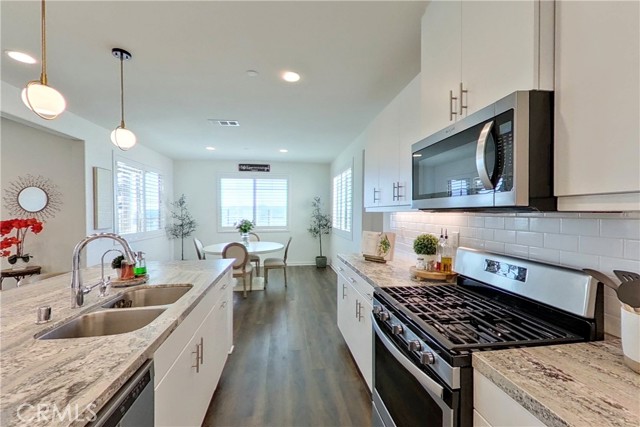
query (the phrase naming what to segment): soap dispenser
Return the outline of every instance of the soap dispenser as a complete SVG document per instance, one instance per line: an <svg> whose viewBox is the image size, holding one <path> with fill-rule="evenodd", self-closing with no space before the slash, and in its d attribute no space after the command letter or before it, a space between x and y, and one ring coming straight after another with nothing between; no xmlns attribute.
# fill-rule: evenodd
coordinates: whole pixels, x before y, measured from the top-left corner
<svg viewBox="0 0 640 427"><path fill-rule="evenodd" d="M146 264L146 260L144 257L145 253L141 251L139 251L136 255L137 260L135 268L135 276L142 276L146 274L147 272Z"/></svg>

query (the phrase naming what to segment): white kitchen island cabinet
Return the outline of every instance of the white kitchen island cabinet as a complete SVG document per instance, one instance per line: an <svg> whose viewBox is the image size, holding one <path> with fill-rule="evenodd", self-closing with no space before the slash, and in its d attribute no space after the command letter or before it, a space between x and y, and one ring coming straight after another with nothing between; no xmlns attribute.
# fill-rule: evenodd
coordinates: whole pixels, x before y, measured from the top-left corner
<svg viewBox="0 0 640 427"><path fill-rule="evenodd" d="M227 272L224 278L204 296L202 300L158 349L154 354L155 374L155 422L157 426L200 426L203 420L217 385L232 344L232 288L230 272Z"/></svg>
<svg viewBox="0 0 640 427"><path fill-rule="evenodd" d="M613 211L640 210L640 20L640 4L635 1L568 2L562 1L556 4L556 60L555 125L555 194L558 198L559 210L582 211Z"/></svg>
<svg viewBox="0 0 640 427"><path fill-rule="evenodd" d="M505 1L434 1L428 5L422 20L422 40L421 73L422 87L423 133L429 135L515 91L532 89L553 90L553 36L554 2L541 0Z"/></svg>
<svg viewBox="0 0 640 427"><path fill-rule="evenodd" d="M371 317L373 294L373 286L366 282L342 261L338 259L336 263L338 271L337 278L337 324L362 375L370 391L372 390L373 358L373 341Z"/></svg>

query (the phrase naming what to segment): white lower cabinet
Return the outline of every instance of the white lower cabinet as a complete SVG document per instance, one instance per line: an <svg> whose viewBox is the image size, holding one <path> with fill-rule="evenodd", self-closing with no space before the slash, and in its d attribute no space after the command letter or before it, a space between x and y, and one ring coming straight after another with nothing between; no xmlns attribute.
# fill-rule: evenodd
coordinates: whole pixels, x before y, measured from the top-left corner
<svg viewBox="0 0 640 427"><path fill-rule="evenodd" d="M338 261L337 290L337 320L338 326L361 373L370 390L372 390L373 358L371 313L372 309L373 287L362 279L340 261Z"/></svg>
<svg viewBox="0 0 640 427"><path fill-rule="evenodd" d="M156 365L155 388L155 426L197 426L201 425L225 364L232 342L230 323L232 322L232 288L228 274L221 284L212 289L158 349L154 355L154 360Z"/></svg>
<svg viewBox="0 0 640 427"><path fill-rule="evenodd" d="M474 399L474 404L473 423L474 427L497 427L501 426L510 427L544 426L545 424L538 419L486 377L474 370L474 389L473 393Z"/></svg>

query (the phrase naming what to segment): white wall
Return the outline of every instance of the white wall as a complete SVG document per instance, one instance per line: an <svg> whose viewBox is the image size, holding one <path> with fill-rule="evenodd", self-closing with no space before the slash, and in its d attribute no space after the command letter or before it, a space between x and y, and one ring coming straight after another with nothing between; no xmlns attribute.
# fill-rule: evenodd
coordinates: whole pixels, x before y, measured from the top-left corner
<svg viewBox="0 0 640 427"><path fill-rule="evenodd" d="M310 222L311 204L314 196L319 195L328 213L330 208L330 177L328 164L266 162L271 165L271 172L258 174L259 176L284 175L289 176L290 205L289 214L290 223L288 232L258 232L262 240L275 241L285 244L290 236L293 238L289 252L288 265L304 265L315 264L315 256L319 255L318 241L313 239L307 230ZM218 177L220 173L235 173L238 169L238 161L174 161L174 192L176 200L182 194L186 195L189 211L199 225L192 237L198 237L205 245L222 242L239 240L239 234L235 232L219 232L216 221L218 216L217 209ZM192 238L185 239L185 259L197 259ZM323 236L323 254L327 256L332 236ZM175 248L176 259L180 259L180 243L176 241ZM266 163L259 161L244 161L240 163ZM239 173L239 176L252 176L247 173ZM271 256L283 256L283 253L275 253Z"/></svg>
<svg viewBox="0 0 640 427"><path fill-rule="evenodd" d="M46 121L39 118L25 107L20 100L20 89L1 81L1 111L3 116L30 126L48 130L71 139L76 139L84 143L84 158L77 161L79 163L83 160L83 184L84 194L68 195L84 201L83 211L86 236L97 231L93 229L93 167L97 166L112 170L114 153L154 168L164 175L166 192L165 199L173 200L173 164L172 160L144 146L144 141L140 141L137 146L127 152L121 152L110 141L110 130L96 125L69 111L64 112L57 120ZM147 260L172 260L173 242L167 239L163 232L160 237L132 242L133 249L147 252ZM115 246L109 241L104 240L90 243L86 250L86 265L94 265L99 263L102 252ZM63 270L70 270L71 252L67 254L70 264ZM36 153L30 153L34 158L43 157ZM6 161L20 161L20 159L7 159ZM5 153L3 148L2 157L5 162ZM103 232L114 230L97 230Z"/></svg>
<svg viewBox="0 0 640 427"><path fill-rule="evenodd" d="M406 212L390 213L389 231L396 232L396 244L395 257L412 261L416 259L411 246L416 236L422 233L440 233L441 227L460 234L460 245L467 247L579 269L588 268L599 270L617 280L612 271L616 269L640 272L640 213L575 213L557 212L551 213L483 214ZM605 331L620 337L620 305L614 292L605 287Z"/></svg>
<svg viewBox="0 0 640 427"><path fill-rule="evenodd" d="M43 231L37 235L29 231L25 238L24 252L34 256L31 264L42 266L42 272L65 271L70 269L71 261L70 254L74 246L85 234L85 217L84 213L85 199L83 182L84 176L84 146L81 142L60 137L7 119L0 119L2 140L1 151L1 185L3 200L6 191L15 180L28 174L35 176L42 176L49 179L61 196L61 208L53 218L45 220ZM17 217L4 208L4 201L1 218L4 220ZM7 259L2 257L2 268L8 268Z"/></svg>

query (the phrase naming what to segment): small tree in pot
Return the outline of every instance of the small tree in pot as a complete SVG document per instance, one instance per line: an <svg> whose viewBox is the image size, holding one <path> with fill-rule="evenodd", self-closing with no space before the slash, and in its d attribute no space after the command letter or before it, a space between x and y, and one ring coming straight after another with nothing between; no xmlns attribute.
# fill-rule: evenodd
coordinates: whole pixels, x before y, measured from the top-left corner
<svg viewBox="0 0 640 427"><path fill-rule="evenodd" d="M435 258L437 250L438 240L436 236L429 234L421 234L414 239L413 247L416 254L425 256L425 263L428 270L433 271L435 268Z"/></svg>
<svg viewBox="0 0 640 427"><path fill-rule="evenodd" d="M320 256L316 256L316 266L319 268L325 268L327 264L327 257L322 255L322 235L329 235L332 227L332 220L330 215L321 212L321 200L319 196L315 196L312 204L313 210L312 210L310 227L307 229L313 237L319 237L319 242Z"/></svg>
<svg viewBox="0 0 640 427"><path fill-rule="evenodd" d="M172 224L167 226L166 230L170 238L181 239L181 259L184 260L184 238L190 236L195 231L197 224L195 220L192 217L187 208L186 196L183 193L180 198L175 202L171 203L174 209L171 211L171 215L173 222Z"/></svg>

